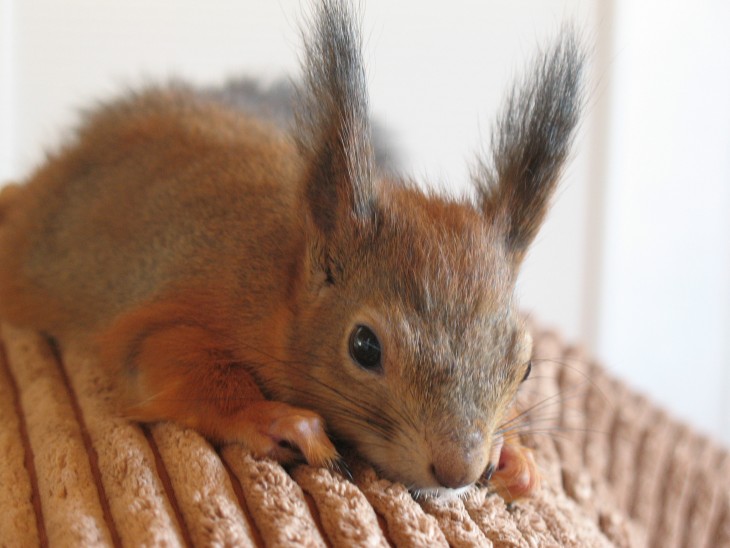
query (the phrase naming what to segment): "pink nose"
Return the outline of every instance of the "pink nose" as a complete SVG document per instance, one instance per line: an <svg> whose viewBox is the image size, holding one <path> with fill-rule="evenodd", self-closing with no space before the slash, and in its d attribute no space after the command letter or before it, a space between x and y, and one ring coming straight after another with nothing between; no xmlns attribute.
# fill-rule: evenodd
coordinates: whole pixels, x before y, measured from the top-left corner
<svg viewBox="0 0 730 548"><path fill-rule="evenodd" d="M431 464L431 471L436 480L441 486L454 489L469 485L478 479L479 475L475 476L467 467L459 466L442 465L438 468L435 464Z"/></svg>
<svg viewBox="0 0 730 548"><path fill-rule="evenodd" d="M478 480L484 472L487 465L489 454L481 435L474 435L466 443L463 439L456 442L449 442L441 444L437 450L433 451L431 467L431 473L435 479L441 486L454 489L470 485Z"/></svg>

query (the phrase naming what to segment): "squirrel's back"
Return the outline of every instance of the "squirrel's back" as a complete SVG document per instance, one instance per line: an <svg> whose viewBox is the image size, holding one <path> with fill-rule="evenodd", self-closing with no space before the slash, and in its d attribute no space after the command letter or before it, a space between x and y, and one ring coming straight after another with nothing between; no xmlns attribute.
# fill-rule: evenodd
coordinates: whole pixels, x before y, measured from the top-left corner
<svg viewBox="0 0 730 548"><path fill-rule="evenodd" d="M0 314L11 321L53 331L57 325L84 328L98 326L129 306L173 286L177 280L213 286L232 293L287 285L286 275L299 252L297 197L302 162L294 142L277 127L178 86L146 90L105 106L88 116L73 142L48 160L23 186L15 190L3 211L0 235ZM236 260L246 265L237 269Z"/></svg>

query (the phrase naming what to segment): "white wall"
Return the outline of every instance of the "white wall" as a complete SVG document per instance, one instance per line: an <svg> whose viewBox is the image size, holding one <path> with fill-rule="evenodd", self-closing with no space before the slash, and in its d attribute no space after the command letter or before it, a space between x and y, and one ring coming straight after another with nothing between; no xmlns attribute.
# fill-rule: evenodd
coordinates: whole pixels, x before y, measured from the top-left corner
<svg viewBox="0 0 730 548"><path fill-rule="evenodd" d="M15 135L14 115L15 103L14 93L17 88L14 67L15 58L14 45L14 31L13 0L0 0L0 186L9 177L16 173L14 162L15 158L15 149L14 145Z"/></svg>
<svg viewBox="0 0 730 548"><path fill-rule="evenodd" d="M730 441L730 211L730 33L730 2L705 0L682 2L617 0L615 9L610 90L611 103L606 164L604 247L596 348L614 368L679 413Z"/></svg>
<svg viewBox="0 0 730 548"><path fill-rule="evenodd" d="M724 402L730 398L730 293L730 190L729 45L723 29L730 28L730 16L725 2L702 0L689 3L619 0L542 0L426 2L422 0L369 0L365 3L365 35L373 111L393 130L408 171L420 179L462 189L474 154L486 144L492 119L511 77L522 67L539 42L556 32L564 18L575 20L595 47L591 99L574 158L552 213L528 259L519 286L523 304L542 323L558 326L570 339L583 341L612 368L694 423L730 442L730 411ZM298 0L257 1L129 0L122 2L91 0L0 0L0 180L22 177L75 119L77 109L120 89L146 80L178 76L209 84L243 72L271 78L296 72L299 40L297 21L302 8Z"/></svg>

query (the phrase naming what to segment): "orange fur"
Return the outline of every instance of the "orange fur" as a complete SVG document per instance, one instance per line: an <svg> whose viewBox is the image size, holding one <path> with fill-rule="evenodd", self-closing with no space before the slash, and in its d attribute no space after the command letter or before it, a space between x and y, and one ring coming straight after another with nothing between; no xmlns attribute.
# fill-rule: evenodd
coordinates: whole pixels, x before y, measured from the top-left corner
<svg viewBox="0 0 730 548"><path fill-rule="evenodd" d="M281 461L291 461L296 454L277 443L284 440L299 449L308 462L321 465L332 462L336 457L336 451L324 431L324 421L315 413L279 402L267 401L249 372L243 364L257 360L260 356L247 356L234 348L221 325L227 318L212 319L209 312L216 309L215 300L193 299L189 295L176 300L170 299L138 307L120 317L97 337L101 363L119 368L117 378L126 379L127 397L124 407L125 415L140 421L174 420L199 431L214 441L239 441L260 456L270 456ZM277 348L271 341L275 338L277 329L268 329L269 343L261 342L265 348Z"/></svg>

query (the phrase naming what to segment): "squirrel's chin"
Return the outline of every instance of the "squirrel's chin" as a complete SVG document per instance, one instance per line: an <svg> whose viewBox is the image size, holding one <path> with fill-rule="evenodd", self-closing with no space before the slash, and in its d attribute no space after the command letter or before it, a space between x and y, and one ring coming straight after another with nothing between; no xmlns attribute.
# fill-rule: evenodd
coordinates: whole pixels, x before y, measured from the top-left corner
<svg viewBox="0 0 730 548"><path fill-rule="evenodd" d="M418 499L431 498L439 498L443 500L448 500L465 497L463 496L474 487L474 483L469 485L453 489L454 488L440 487L412 488L409 489L414 498Z"/></svg>

